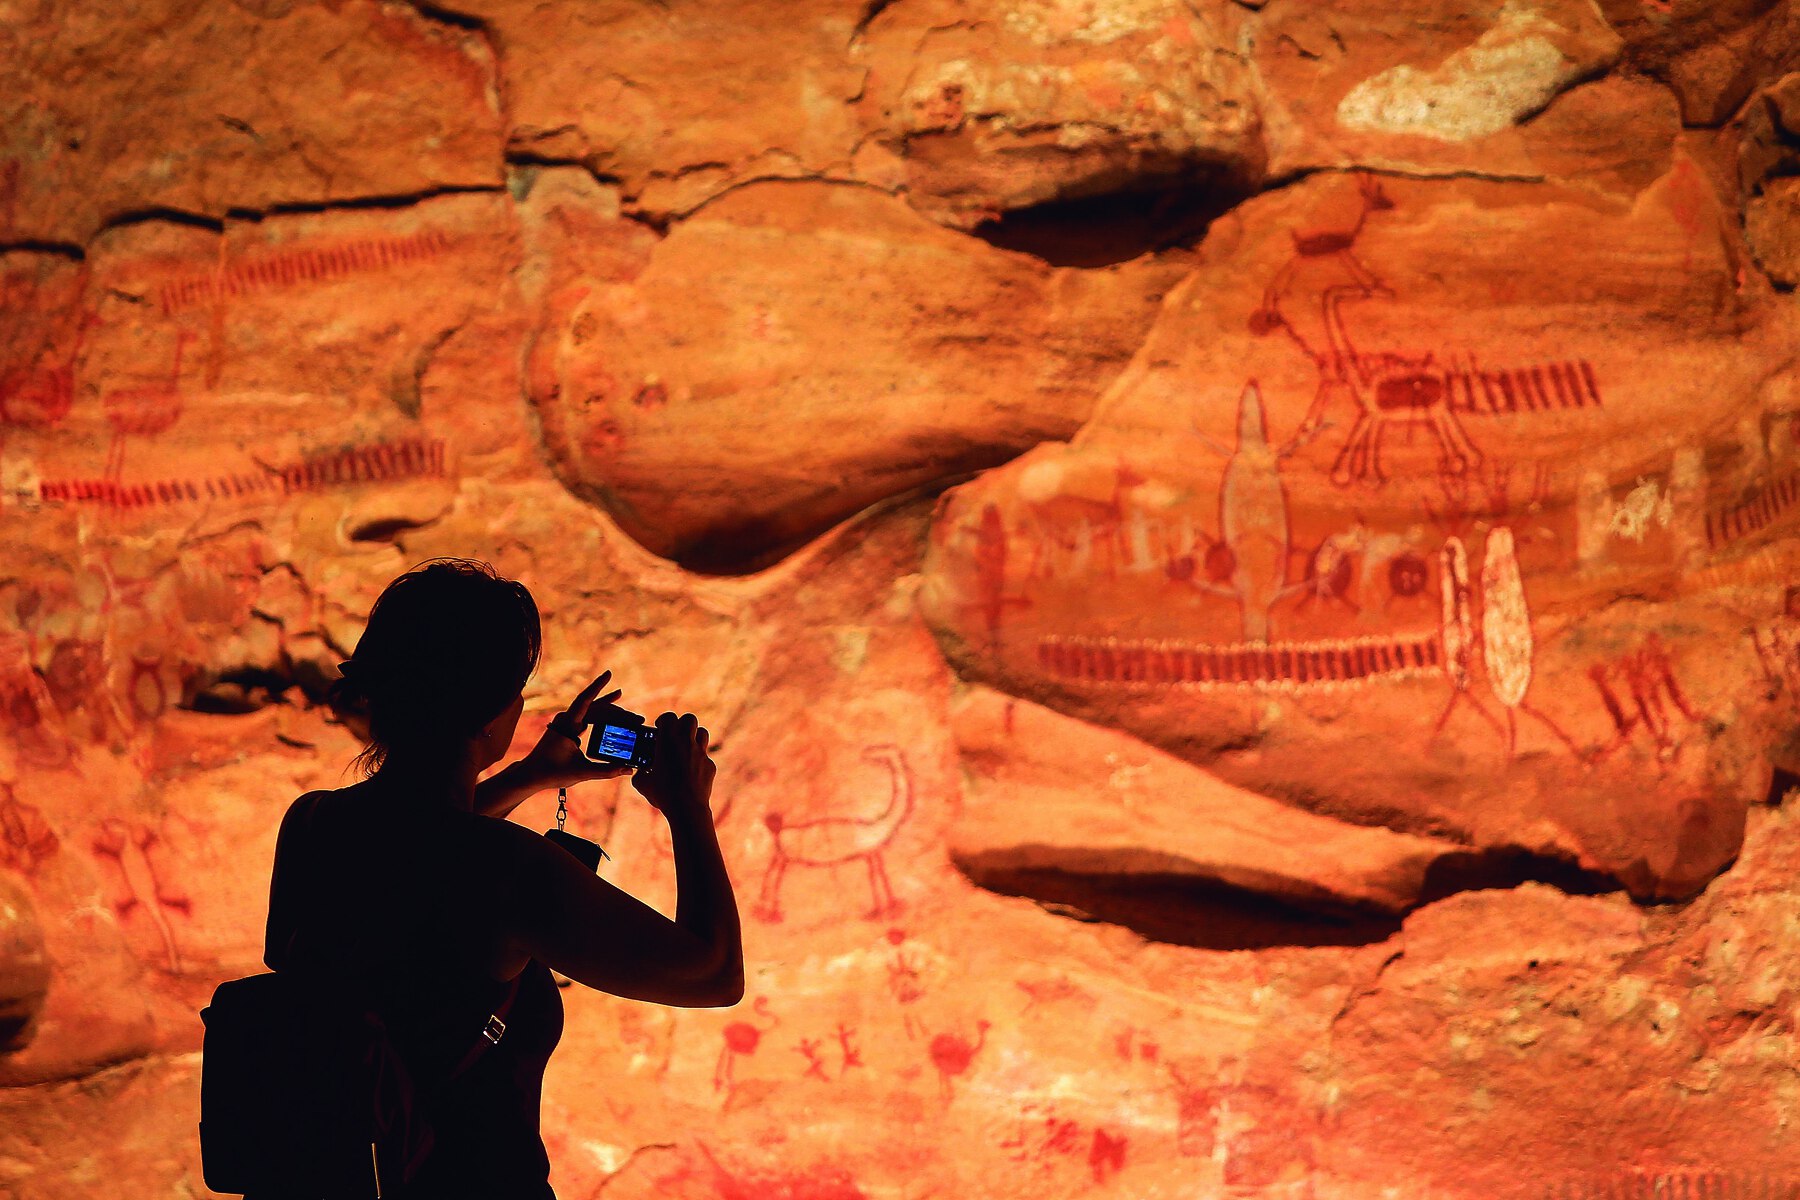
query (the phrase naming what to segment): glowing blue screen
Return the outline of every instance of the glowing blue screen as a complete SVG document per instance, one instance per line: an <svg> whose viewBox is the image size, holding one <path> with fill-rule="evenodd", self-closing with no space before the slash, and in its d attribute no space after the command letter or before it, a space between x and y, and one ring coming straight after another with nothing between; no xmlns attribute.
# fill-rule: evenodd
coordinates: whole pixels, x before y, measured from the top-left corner
<svg viewBox="0 0 1800 1200"><path fill-rule="evenodd" d="M629 728L607 724L602 730L598 745L598 753L605 756L627 760L631 758L637 741L637 733Z"/></svg>

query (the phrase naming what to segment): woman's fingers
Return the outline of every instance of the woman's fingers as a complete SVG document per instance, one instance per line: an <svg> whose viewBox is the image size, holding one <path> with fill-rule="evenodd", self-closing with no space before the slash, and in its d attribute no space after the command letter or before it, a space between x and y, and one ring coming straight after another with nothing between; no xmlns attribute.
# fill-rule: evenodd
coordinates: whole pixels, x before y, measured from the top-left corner
<svg viewBox="0 0 1800 1200"><path fill-rule="evenodd" d="M588 712L594 703L609 704L616 700L622 695L622 691L616 689L602 698L598 695L610 679L611 671L606 669L578 694L567 710L578 728L586 725Z"/></svg>
<svg viewBox="0 0 1800 1200"><path fill-rule="evenodd" d="M610 705L621 697L623 690L615 689L602 696L597 695L610 679L612 673L608 670L602 672L581 691L570 705L551 719L550 726L564 736L579 743L582 731L589 725L588 714L594 704Z"/></svg>
<svg viewBox="0 0 1800 1200"><path fill-rule="evenodd" d="M590 721L586 719L588 713L594 711L594 705L598 705L603 709L625 694L615 687L611 691L589 703L585 709L581 709L581 725L586 728Z"/></svg>

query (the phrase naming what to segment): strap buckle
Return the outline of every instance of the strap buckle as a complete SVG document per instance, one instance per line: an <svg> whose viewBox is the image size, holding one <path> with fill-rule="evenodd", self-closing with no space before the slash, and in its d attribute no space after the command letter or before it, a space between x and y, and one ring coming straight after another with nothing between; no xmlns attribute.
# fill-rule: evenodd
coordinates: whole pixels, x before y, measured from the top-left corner
<svg viewBox="0 0 1800 1200"><path fill-rule="evenodd" d="M497 1015L490 1015L480 1035L492 1045L497 1045L506 1031L506 1023Z"/></svg>

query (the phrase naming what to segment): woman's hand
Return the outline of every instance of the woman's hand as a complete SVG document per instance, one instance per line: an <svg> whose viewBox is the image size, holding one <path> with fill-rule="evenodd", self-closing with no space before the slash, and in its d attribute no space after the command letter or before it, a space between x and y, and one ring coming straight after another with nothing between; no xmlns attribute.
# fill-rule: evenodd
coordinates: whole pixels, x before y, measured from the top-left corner
<svg viewBox="0 0 1800 1200"><path fill-rule="evenodd" d="M684 815L710 815L709 803L716 767L708 755L709 734L692 713L679 716L672 712L665 712L656 719L652 769L634 776L631 786L672 820Z"/></svg>
<svg viewBox="0 0 1800 1200"><path fill-rule="evenodd" d="M591 707L610 705L623 694L619 689L600 695L610 679L610 671L604 671L579 693L573 702L551 720L537 744L515 767L534 788L565 787L591 780L613 779L629 773L629 767L591 761L581 748L580 738L589 723L588 716Z"/></svg>

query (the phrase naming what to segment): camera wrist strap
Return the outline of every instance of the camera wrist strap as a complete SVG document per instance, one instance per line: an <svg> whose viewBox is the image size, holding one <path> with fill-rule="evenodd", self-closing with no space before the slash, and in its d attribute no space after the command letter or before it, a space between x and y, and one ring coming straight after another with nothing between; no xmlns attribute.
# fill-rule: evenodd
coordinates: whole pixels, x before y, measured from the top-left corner
<svg viewBox="0 0 1800 1200"><path fill-rule="evenodd" d="M566 832L565 827L567 817L566 798L566 787L559 785L558 794L558 807L556 815L557 832ZM598 851L601 859L610 861L610 857L604 849L596 844L595 847Z"/></svg>

